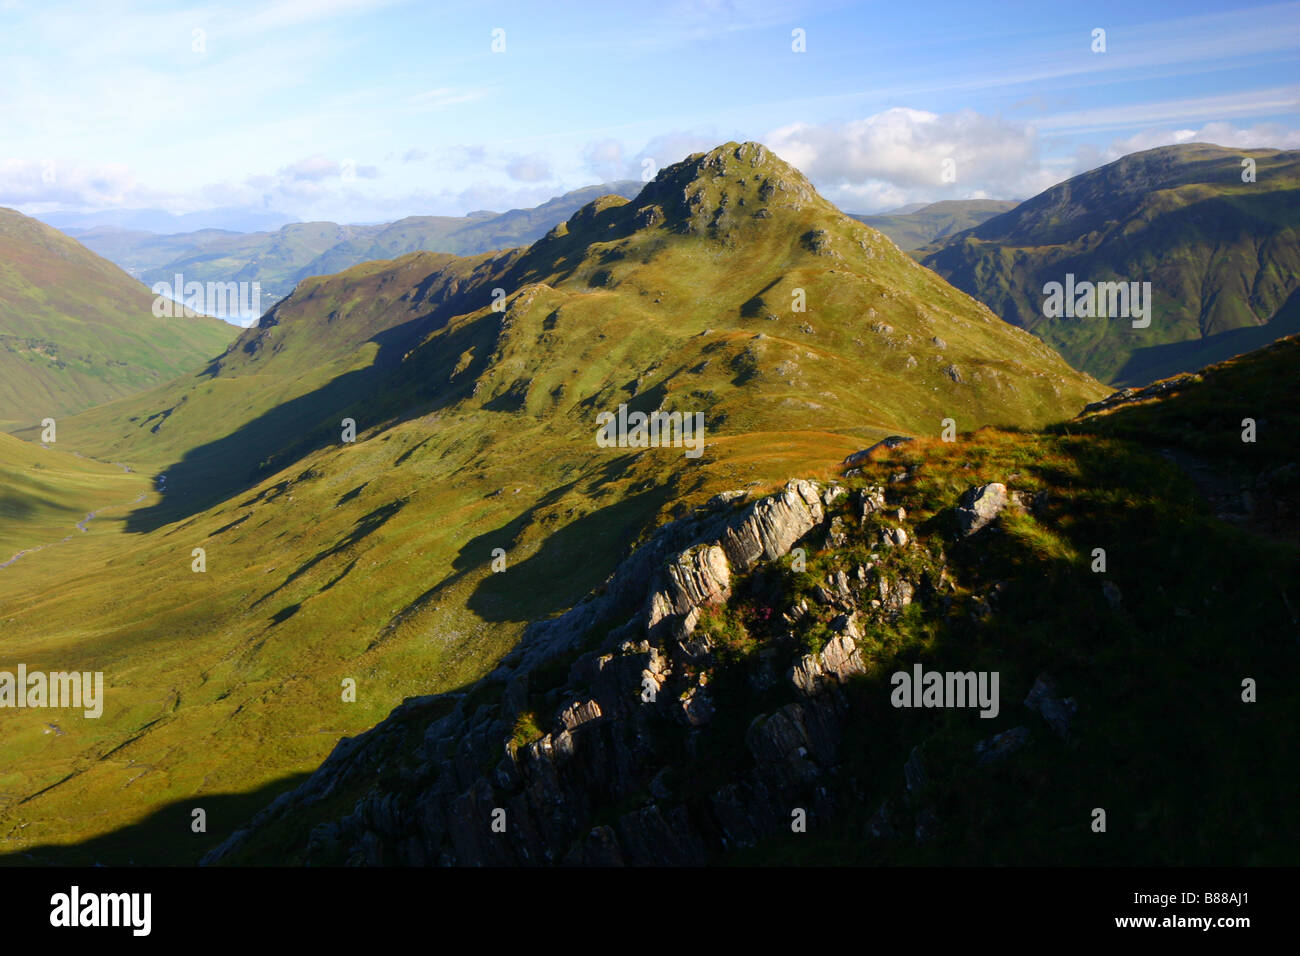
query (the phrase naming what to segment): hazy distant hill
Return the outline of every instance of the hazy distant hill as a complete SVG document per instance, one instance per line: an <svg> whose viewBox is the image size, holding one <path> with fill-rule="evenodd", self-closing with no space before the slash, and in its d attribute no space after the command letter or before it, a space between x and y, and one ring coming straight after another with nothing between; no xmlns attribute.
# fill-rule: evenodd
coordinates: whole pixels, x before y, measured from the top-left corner
<svg viewBox="0 0 1300 956"><path fill-rule="evenodd" d="M1261 346L1300 327L1300 151L1238 150L1207 144L1187 144L1139 152L1070 179L973 228L916 251L921 261L1007 319L1036 333L1078 367L1115 383L1139 383L1196 368ZM1150 282L1154 301L1149 328L1134 328L1127 318L1049 318L1044 315L1045 284L1066 282L1070 273L1076 282ZM1255 162L1255 182L1242 182L1245 158Z"/></svg>
<svg viewBox="0 0 1300 956"><path fill-rule="evenodd" d="M7 208L0 208L0 427L9 428L61 416L156 385L203 364L226 346L235 332L228 324L209 318L157 318L152 315L153 295L120 269L49 226Z"/></svg>
<svg viewBox="0 0 1300 956"><path fill-rule="evenodd" d="M871 215L854 214L854 218L886 234L903 250L908 251L977 225L1016 206L1017 200L946 200L927 205L920 204L904 207L890 213Z"/></svg>
<svg viewBox="0 0 1300 956"><path fill-rule="evenodd" d="M273 232L241 233L213 229L170 235L98 227L77 234L80 241L150 285L159 282L172 283L179 272L188 281L244 281L261 283L263 310L288 294L303 277L330 274L371 259L389 259L411 252L425 250L470 254L518 246L535 240L593 198L607 193L633 197L644 184L634 181L621 181L572 191L532 209L516 209L504 213L480 212L461 217L417 216L379 225L342 225L330 222L292 223Z"/></svg>
<svg viewBox="0 0 1300 956"><path fill-rule="evenodd" d="M376 259L391 259L410 252L424 250L470 255L493 250L511 248L533 242L584 205L603 195L618 195L627 198L635 197L644 184L637 181L620 181L572 191L532 209L518 209L499 214L479 213L464 217L411 217L378 228L332 248L299 271L298 278L333 274L356 264Z"/></svg>

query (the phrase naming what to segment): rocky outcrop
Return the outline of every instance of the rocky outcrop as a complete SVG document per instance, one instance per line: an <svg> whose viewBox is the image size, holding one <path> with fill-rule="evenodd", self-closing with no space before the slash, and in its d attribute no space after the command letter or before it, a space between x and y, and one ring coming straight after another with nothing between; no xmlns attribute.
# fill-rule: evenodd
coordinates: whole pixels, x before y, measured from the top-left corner
<svg viewBox="0 0 1300 956"><path fill-rule="evenodd" d="M282 796L203 860L208 864L230 859L253 833L311 813L320 819L302 849L308 863L380 865L696 865L790 829L793 818L812 826L835 815L844 789L836 783L852 704L851 682L867 671L862 654L863 622L889 620L922 592L922 583L876 567L894 549L917 549L904 528L904 509L887 507L884 489L873 487L846 498L844 489L796 479L774 494L745 505L742 495L721 495L695 514L664 526L623 561L600 590L565 614L534 625L494 672L467 692L411 699L365 735L342 741L319 769L298 788ZM734 680L720 692L715 685L722 653L717 632L698 626L709 608L728 602L746 576L780 560L812 532L820 544L830 524L825 510L839 499L839 533L863 538L858 521L887 519L885 535L865 542L874 558L840 568L784 614L769 608L778 637L754 653L740 698ZM799 652L783 622L794 629L819 620L830 634L815 652ZM723 781L706 784L712 746L724 747L730 769ZM936 826L926 805L912 828L924 836Z"/></svg>
<svg viewBox="0 0 1300 956"><path fill-rule="evenodd" d="M1057 695L1055 681L1047 674L1039 674L1024 702L1025 706L1041 715L1056 734L1064 740L1069 740L1071 735L1071 726L1078 709L1077 703L1074 698L1062 698Z"/></svg>
<svg viewBox="0 0 1300 956"><path fill-rule="evenodd" d="M755 503L741 522L725 531L720 542L731 564L743 570L749 570L761 559L771 561L787 553L794 543L823 520L824 514L816 483L808 481L791 481L782 493Z"/></svg>
<svg viewBox="0 0 1300 956"><path fill-rule="evenodd" d="M1005 485L995 482L970 489L964 493L957 506L956 513L960 533L963 537L977 533L993 521L1006 508L1009 499Z"/></svg>
<svg viewBox="0 0 1300 956"><path fill-rule="evenodd" d="M844 465L849 468L858 467L870 461L873 454L881 448L891 450L903 444L913 441L911 437L899 436L889 436L863 450L853 453L844 459Z"/></svg>
<svg viewBox="0 0 1300 956"><path fill-rule="evenodd" d="M863 638L852 616L843 615L830 625L838 632L819 653L805 655L790 669L789 680L801 695L808 697L815 696L827 688L845 684L851 675L865 673L865 668L856 643Z"/></svg>
<svg viewBox="0 0 1300 956"><path fill-rule="evenodd" d="M1186 373L1139 388L1125 388L1115 392L1103 399L1086 405L1079 417L1095 413L1112 410L1121 406L1138 403L1169 395L1202 381L1202 375L1194 373Z"/></svg>

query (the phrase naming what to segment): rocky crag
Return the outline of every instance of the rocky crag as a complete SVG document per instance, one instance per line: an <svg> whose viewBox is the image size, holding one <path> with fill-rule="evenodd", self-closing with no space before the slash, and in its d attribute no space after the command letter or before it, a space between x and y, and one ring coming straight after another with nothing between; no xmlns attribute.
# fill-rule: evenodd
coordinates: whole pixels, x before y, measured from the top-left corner
<svg viewBox="0 0 1300 956"><path fill-rule="evenodd" d="M780 492L737 508L744 491L720 495L698 514L666 525L622 563L603 589L561 617L537 624L493 673L467 693L411 699L369 733L343 741L311 779L279 799L204 859L209 864L233 858L260 831L338 803L338 796L364 791L347 814L315 824L302 851L305 863L390 865L703 864L725 853L832 818L846 793L838 778L847 723L855 710L845 687L864 673L861 624L899 616L912 602L944 602L952 588L941 551L927 550L909 533L906 511L885 487L792 480ZM775 617L777 638L739 663L741 655L700 622L731 597L741 580L795 574L810 547L843 548L852 535L875 557L815 584L810 600L758 612ZM924 758L914 750L899 777L899 799L885 802L872 819L873 833L925 840L935 821L923 798ZM996 483L971 489L955 508L960 537L979 533L1019 496ZM980 744L980 763L999 759L1022 746L1030 733L1021 726ZM739 730L736 750L743 758L713 786L704 782L716 750ZM1066 732L1070 714L1041 679L1030 697Z"/></svg>

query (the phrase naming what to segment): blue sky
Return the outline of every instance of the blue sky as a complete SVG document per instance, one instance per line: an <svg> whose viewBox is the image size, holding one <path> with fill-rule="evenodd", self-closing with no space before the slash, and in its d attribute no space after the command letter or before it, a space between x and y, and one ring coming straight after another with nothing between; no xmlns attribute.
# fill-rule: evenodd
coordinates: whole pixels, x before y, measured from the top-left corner
<svg viewBox="0 0 1300 956"><path fill-rule="evenodd" d="M1230 146L1300 148L1300 4L1171 3L675 3L427 3L390 0L279 0L269 3L76 3L0 0L0 203L33 215L82 210L160 209L226 221L244 214L357 222L533 205L568 189L619 178L640 178L647 159L657 168L728 140L759 140L806 172L822 193L846 210L870 212L944 198L1020 198L1135 149L1200 139ZM504 30L504 52L493 52L493 30ZM954 159L954 182L941 178L945 158ZM1105 52L1092 51L1097 28L1105 31ZM806 52L793 51L795 30L804 31Z"/></svg>

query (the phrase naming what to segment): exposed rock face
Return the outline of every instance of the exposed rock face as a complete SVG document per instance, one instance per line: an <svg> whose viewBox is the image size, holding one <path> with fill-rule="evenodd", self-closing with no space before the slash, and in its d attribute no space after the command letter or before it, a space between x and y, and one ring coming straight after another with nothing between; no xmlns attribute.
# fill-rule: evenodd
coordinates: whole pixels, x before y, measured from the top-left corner
<svg viewBox="0 0 1300 956"><path fill-rule="evenodd" d="M1040 674L1024 701L1025 706L1041 715L1058 735L1065 740L1069 740L1072 721L1078 709L1075 698L1061 698L1056 695L1055 683L1048 674Z"/></svg>
<svg viewBox="0 0 1300 956"><path fill-rule="evenodd" d="M795 542L823 520L824 514L817 487L813 482L797 480L790 482L781 494L755 503L746 518L737 526L727 528L720 542L730 562L742 570L750 570L760 559L773 560L787 553Z"/></svg>
<svg viewBox="0 0 1300 956"><path fill-rule="evenodd" d="M853 618L848 616L841 616L831 626L839 632L819 653L806 655L792 668L789 676L791 682L803 696L813 697L829 686L844 684L851 675L865 673L865 668L856 643L861 637Z"/></svg>
<svg viewBox="0 0 1300 956"><path fill-rule="evenodd" d="M864 519L871 514L884 508L885 502L884 489L877 486L873 486L860 490L858 498L859 514L860 518Z"/></svg>
<svg viewBox="0 0 1300 956"><path fill-rule="evenodd" d="M743 573L780 558L812 531L820 541L830 528L824 508L844 493L797 479L775 494L742 506L732 495L663 527L619 565L600 591L558 618L530 625L521 644L470 692L410 699L364 736L342 740L322 766L296 790L283 795L203 860L209 864L226 858L254 832L309 811L328 821L313 828L303 850L308 863L379 865L696 865L790 829L792 813L807 817L810 827L835 815L842 744L852 711L849 683L864 672L862 618L879 622L911 603L921 585L876 569L877 558L840 567L782 616L791 623L810 616L827 623L831 635L817 653L797 653L782 681L771 645L757 651L747 682L756 691L788 697L788 703L757 705L742 738L726 745L743 757L725 782L702 791L679 779L683 751L707 762L697 751L716 729L722 704L712 679L719 649L697 625L707 606L727 600ZM908 827L920 841L938 832L934 810L919 797L926 773L917 752L906 770ZM871 487L839 517L844 534L859 507L865 516L886 508L884 490ZM875 548L911 548L901 508L886 512L899 522ZM522 739L533 726L543 729L540 739ZM877 820L881 833L903 825Z"/></svg>
<svg viewBox="0 0 1300 956"><path fill-rule="evenodd" d="M976 762L982 766L1001 761L1021 749L1028 743L1031 736L1029 729L1023 726L1018 726L979 742L976 746Z"/></svg>
<svg viewBox="0 0 1300 956"><path fill-rule="evenodd" d="M703 605L724 601L730 594L730 570L723 550L716 545L702 545L691 548L677 556L668 566L669 587L666 591L655 592L651 600L650 625L652 629L667 613L684 614Z"/></svg>
<svg viewBox="0 0 1300 956"><path fill-rule="evenodd" d="M340 790L371 779L398 754L414 752L400 789L372 789L346 816L315 828L306 849L309 862L512 865L545 863L700 864L709 854L750 843L789 826L791 806L820 819L831 808L812 783L835 761L843 706L834 689L863 668L851 619L816 659L808 684L817 695L755 719L744 739L754 764L748 773L712 794L706 807L673 802L662 781L671 763L651 725L666 719L691 730L710 724L716 706L702 678L687 671L710 658L709 641L689 639L701 609L730 596L732 574L778 558L825 520L820 486L810 481L792 481L780 492L743 508L669 523L619 566L601 593L553 620L534 625L483 686L504 686L500 706L471 705L466 694L412 699L364 736L342 742L309 781L256 816L250 830L328 799ZM568 685L578 688L555 713L551 733L518 747L509 742L511 723L530 697L530 674L537 665L574 651L594 625L629 612L626 624L611 631L600 649L581 655L572 666ZM595 807L617 804L655 789L669 795L620 816L612 825L590 826ZM243 829L204 860L218 861L247 839ZM414 738L410 728L424 721L428 726ZM435 707L450 711L432 720ZM712 505L730 508L726 497Z"/></svg>
<svg viewBox="0 0 1300 956"><path fill-rule="evenodd" d="M995 482L967 490L962 497L956 510L961 536L968 536L981 530L994 520L1008 504L1007 488L1002 484Z"/></svg>
<svg viewBox="0 0 1300 956"><path fill-rule="evenodd" d="M1102 400L1086 405L1080 416L1103 411L1110 411L1120 406L1139 402L1174 393L1202 380L1202 375L1194 373L1186 373L1139 388L1125 388L1113 393Z"/></svg>

